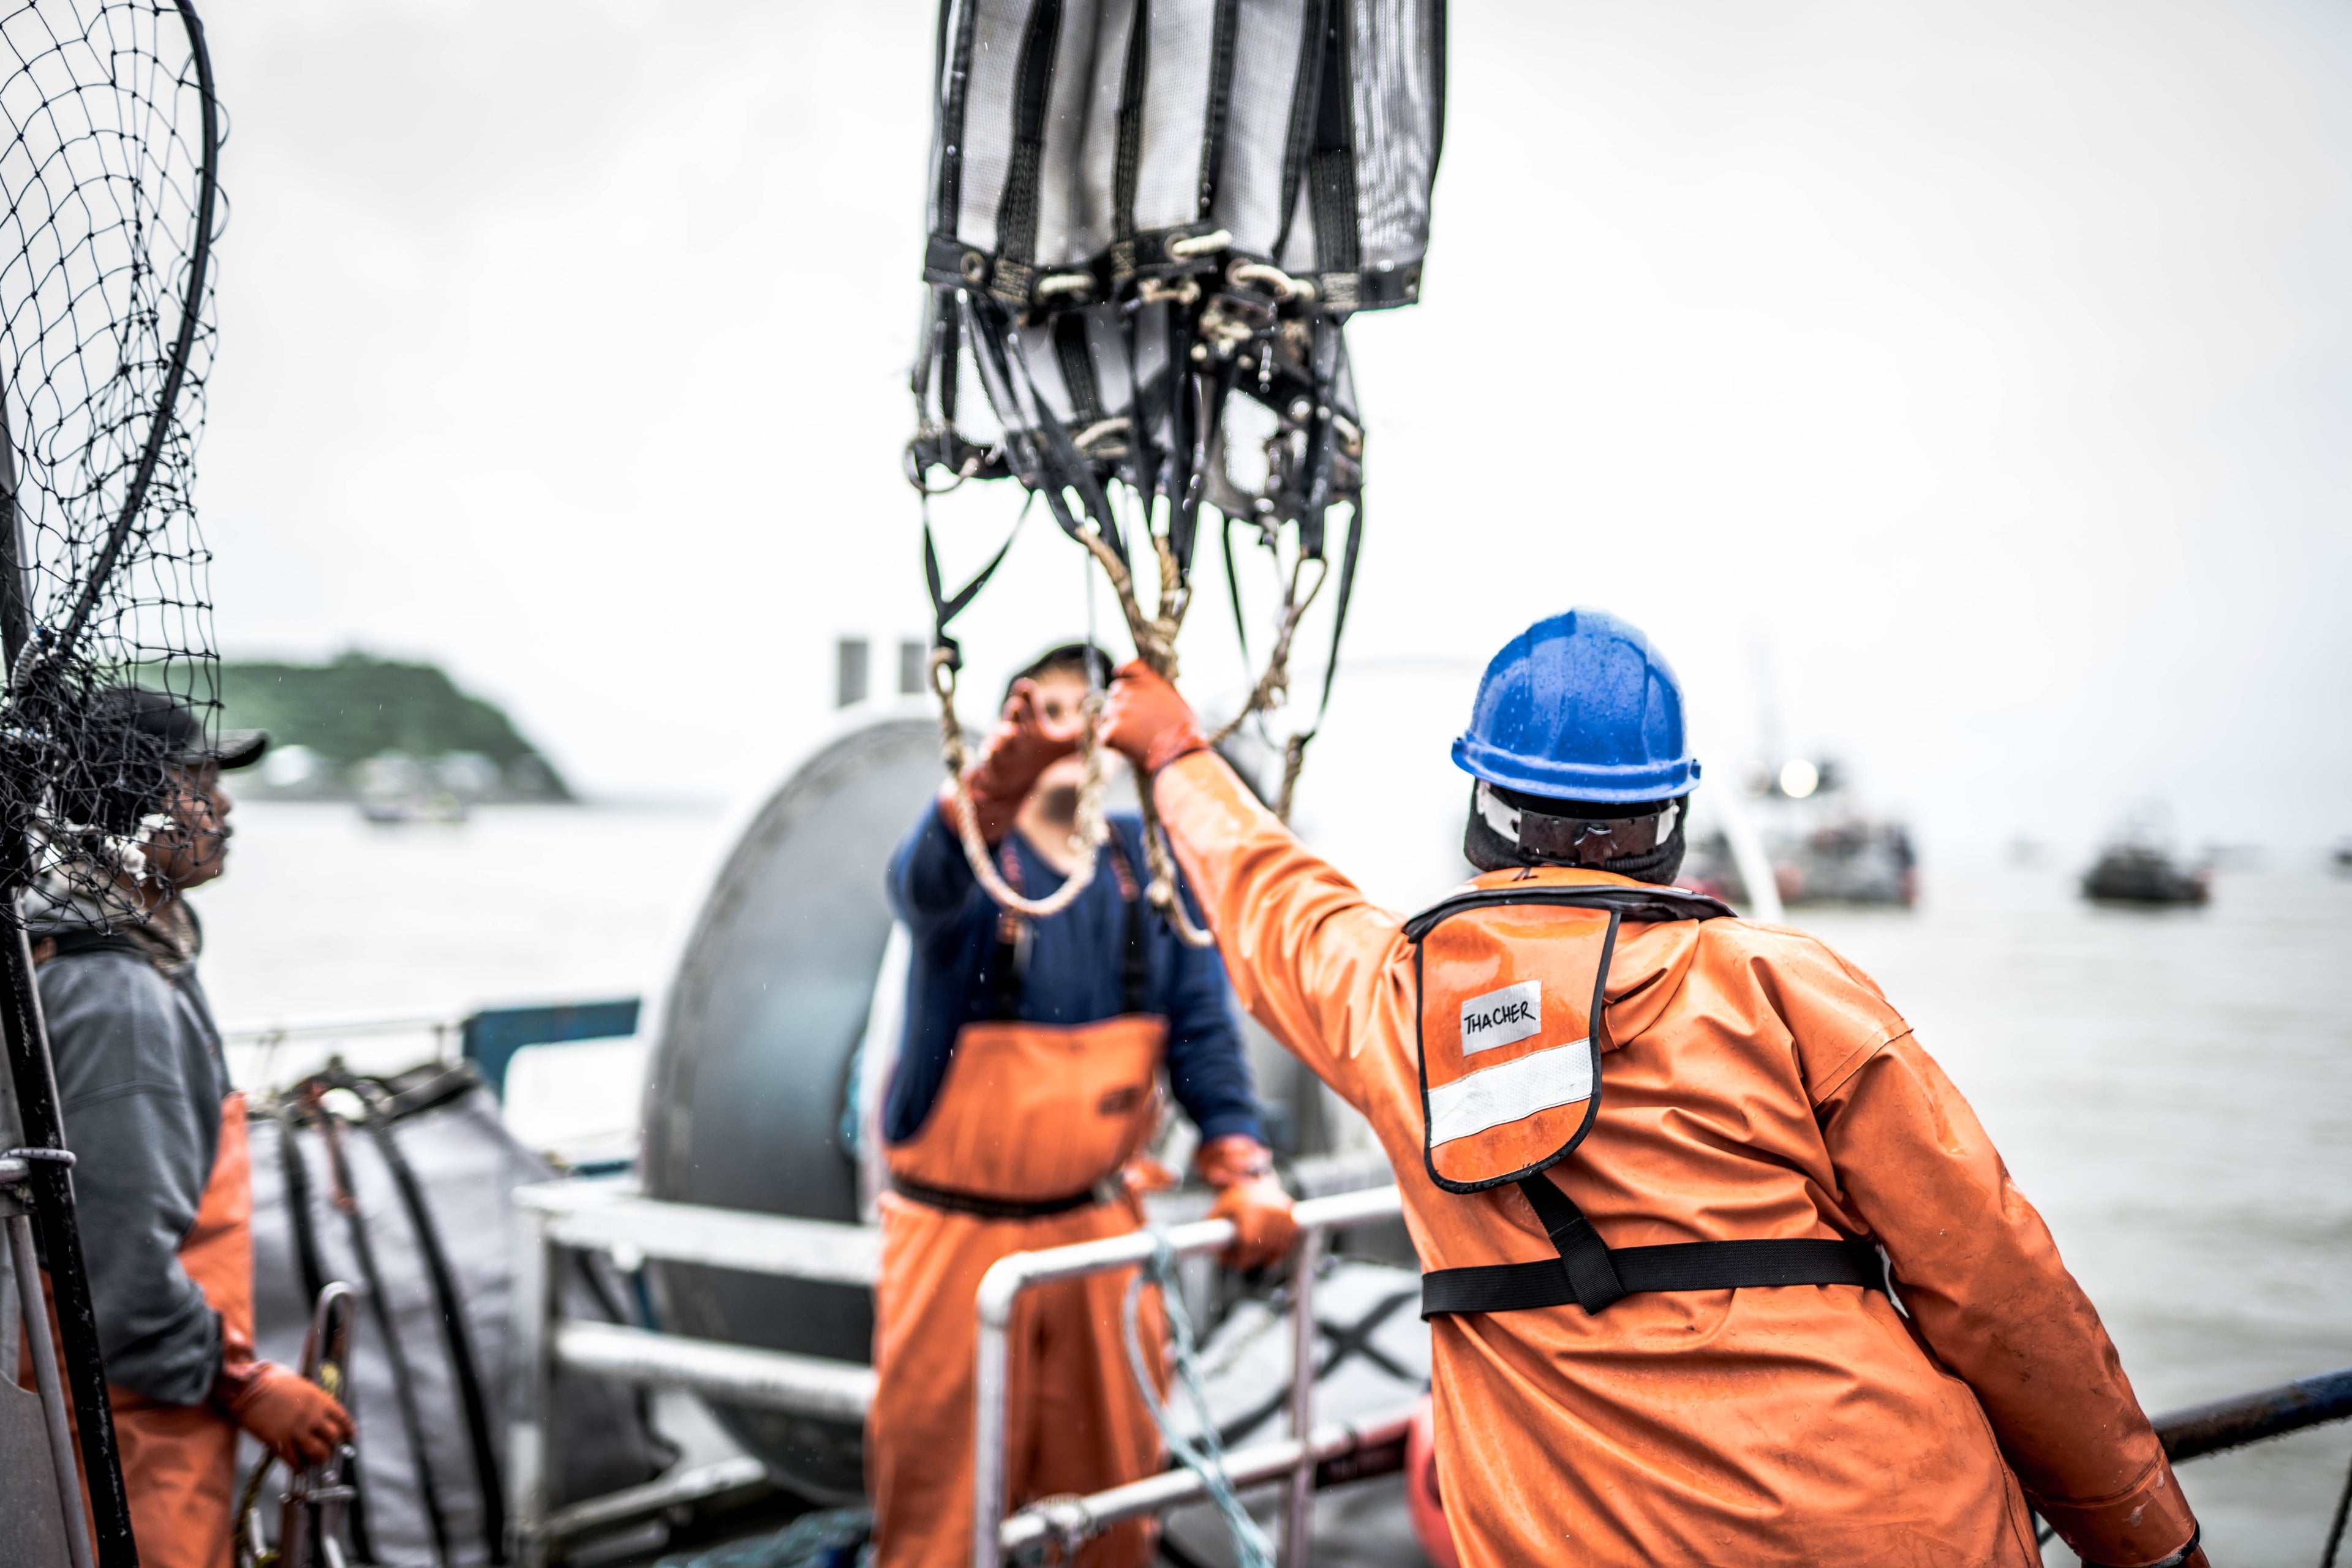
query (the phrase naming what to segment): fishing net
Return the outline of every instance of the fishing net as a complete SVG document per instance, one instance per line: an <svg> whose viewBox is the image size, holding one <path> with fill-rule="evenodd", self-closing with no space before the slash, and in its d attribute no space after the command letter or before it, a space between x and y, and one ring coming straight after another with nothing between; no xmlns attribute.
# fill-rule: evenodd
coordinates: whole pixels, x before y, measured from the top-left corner
<svg viewBox="0 0 2352 1568"><path fill-rule="evenodd" d="M218 707L205 549L190 492L214 344L210 247L224 213L214 174L222 130L197 18L188 6L142 0L40 0L0 12L0 114L5 121L0 170L0 608L7 671L0 740L0 885L36 889L25 910L78 902L104 923L125 917L159 833L169 832L174 759L205 752L215 732ZM14 898L0 902L12 921L26 918Z"/></svg>

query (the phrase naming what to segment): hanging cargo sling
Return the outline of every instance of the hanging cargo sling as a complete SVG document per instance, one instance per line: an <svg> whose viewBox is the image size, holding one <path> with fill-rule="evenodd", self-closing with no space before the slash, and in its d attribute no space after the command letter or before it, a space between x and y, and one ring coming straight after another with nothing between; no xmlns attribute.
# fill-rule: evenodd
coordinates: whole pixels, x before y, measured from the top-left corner
<svg viewBox="0 0 2352 1568"><path fill-rule="evenodd" d="M1414 946L1426 1172L1441 1189L1465 1195L1514 1184L1530 1203L1559 1258L1432 1270L1423 1276L1423 1317L1577 1306L1596 1315L1630 1293L1827 1284L1885 1288L1883 1262L1869 1241L1824 1238L1730 1239L1611 1249L1569 1195L1543 1173L1575 1152L1593 1127L1602 1098L1606 978L1621 921L1710 920L1732 912L1715 900L1670 889L1543 886L1540 881L1481 889L1450 898L1408 921L1403 931ZM1553 906L1539 933L1527 930L1529 906Z"/></svg>
<svg viewBox="0 0 2352 1568"><path fill-rule="evenodd" d="M1244 613L1230 546L1234 524L1251 527L1276 562L1282 600L1265 669L1222 736L1285 700L1292 638L1327 576L1330 510L1349 511L1317 726L1327 710L1362 536L1362 431L1342 329L1350 314L1417 300L1443 126L1444 0L943 0L938 25L925 319L913 378L918 426L906 451L908 479L928 499L973 479L1016 478L1100 563L1118 595L1140 659L1172 678L1203 505L1215 508L1238 620ZM934 685L949 706L960 653L946 629L1003 556L951 599L941 592L926 513L926 559L935 613ZM1188 941L1206 942L1182 911L1146 793L1152 901ZM1113 498L1124 491L1160 568L1157 608L1139 603L1129 537ZM1288 738L1278 808L1286 814L1312 725ZM977 378L987 424L964 391Z"/></svg>

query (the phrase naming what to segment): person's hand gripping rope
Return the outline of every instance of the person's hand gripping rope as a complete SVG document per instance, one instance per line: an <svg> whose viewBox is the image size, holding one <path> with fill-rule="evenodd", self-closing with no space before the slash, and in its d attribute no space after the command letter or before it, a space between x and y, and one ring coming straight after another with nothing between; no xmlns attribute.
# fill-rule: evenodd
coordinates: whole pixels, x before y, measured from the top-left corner
<svg viewBox="0 0 2352 1568"><path fill-rule="evenodd" d="M1102 742L1125 755L1145 780L1180 758L1208 748L1208 742L1187 701L1170 682L1139 661L1131 661L1117 670L1100 721Z"/></svg>
<svg viewBox="0 0 2352 1568"><path fill-rule="evenodd" d="M998 724L964 775L983 841L998 845L1012 829L1020 807L1041 774L1054 762L1078 750L1085 722L1083 708L1042 695L1037 682L1024 679L1015 683L1004 705ZM956 825L953 784L943 787L939 808L951 828Z"/></svg>

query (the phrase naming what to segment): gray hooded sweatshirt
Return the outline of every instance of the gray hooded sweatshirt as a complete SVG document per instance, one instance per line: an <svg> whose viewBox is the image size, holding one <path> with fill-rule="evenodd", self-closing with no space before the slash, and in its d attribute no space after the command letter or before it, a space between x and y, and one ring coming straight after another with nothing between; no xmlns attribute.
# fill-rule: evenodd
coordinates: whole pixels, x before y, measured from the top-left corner
<svg viewBox="0 0 2352 1568"><path fill-rule="evenodd" d="M218 1032L194 969L202 933L184 900L164 903L142 923L106 931L100 911L61 901L30 913L34 938L57 937L59 953L39 966L37 982L54 1059L68 1145L77 1157L73 1176L79 1221L109 1381L161 1402L192 1406L207 1399L221 1366L220 1321L176 1257L193 1226L217 1153L222 1101L231 1088Z"/></svg>

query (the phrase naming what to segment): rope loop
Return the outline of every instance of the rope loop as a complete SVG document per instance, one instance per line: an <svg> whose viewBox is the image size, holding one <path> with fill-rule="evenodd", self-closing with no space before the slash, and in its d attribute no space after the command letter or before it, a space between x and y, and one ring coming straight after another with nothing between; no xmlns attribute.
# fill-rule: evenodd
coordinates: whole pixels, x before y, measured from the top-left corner
<svg viewBox="0 0 2352 1568"><path fill-rule="evenodd" d="M1080 745L1083 772L1071 842L1079 858L1060 886L1044 899L1030 900L1006 883L979 828L976 807L968 784L969 751L953 705L957 681L952 655L947 648L934 649L929 665L929 680L940 705L943 761L952 787L955 826L971 868L992 900L1006 910L1032 920L1045 920L1067 908L1091 884L1098 866L1100 847L1108 836L1106 807L1108 791L1099 742L1100 694L1090 694L1084 705Z"/></svg>
<svg viewBox="0 0 2352 1568"><path fill-rule="evenodd" d="M1274 266L1264 263L1235 261L1228 270L1228 280L1234 284L1257 284L1265 287L1281 299L1305 301L1315 300L1317 289L1312 280L1297 278Z"/></svg>

